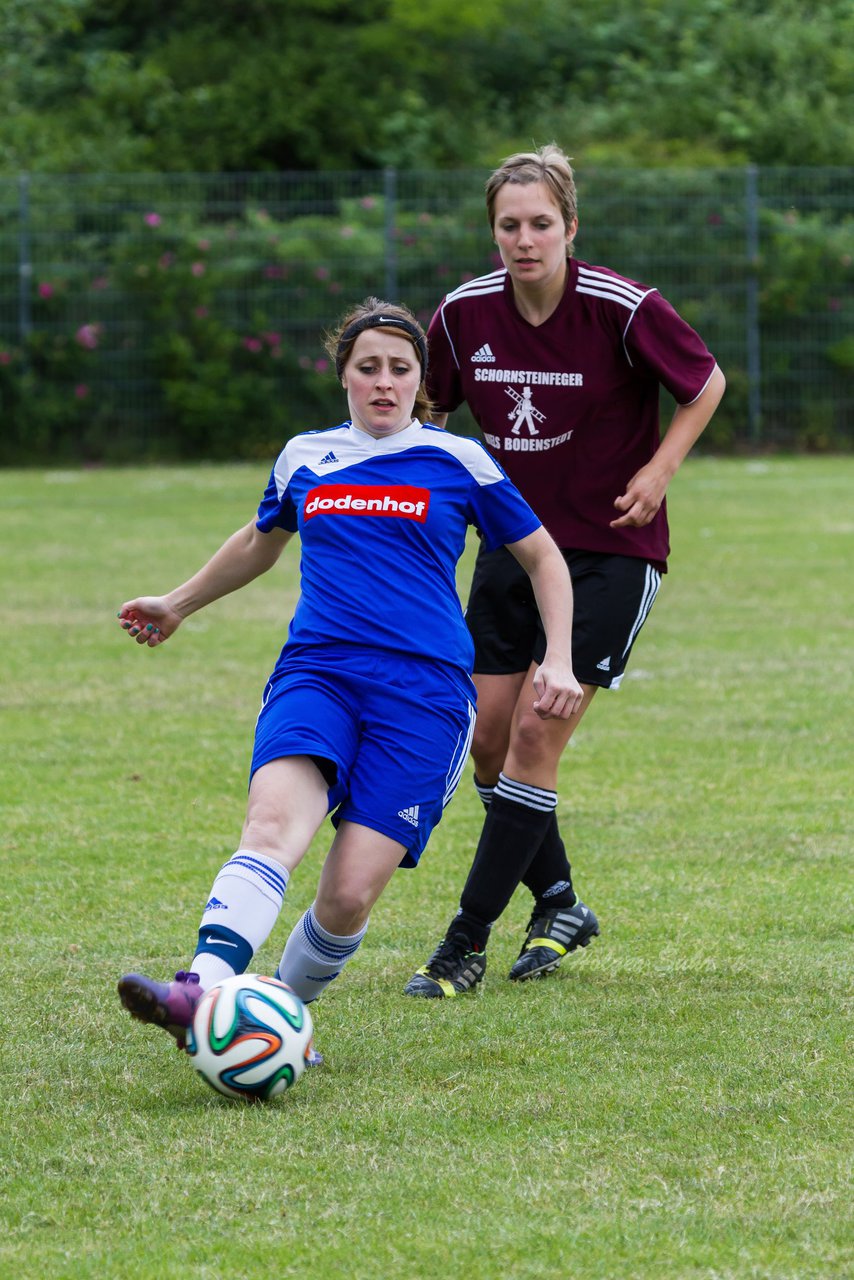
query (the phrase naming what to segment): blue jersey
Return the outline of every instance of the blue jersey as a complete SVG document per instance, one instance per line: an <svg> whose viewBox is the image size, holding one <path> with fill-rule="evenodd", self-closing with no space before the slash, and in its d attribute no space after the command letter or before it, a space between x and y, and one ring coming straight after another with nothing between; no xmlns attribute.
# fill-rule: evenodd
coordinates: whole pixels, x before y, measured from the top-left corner
<svg viewBox="0 0 854 1280"><path fill-rule="evenodd" d="M439 660L471 672L473 648L456 588L456 565L464 549L468 525L476 525L490 549L522 539L540 527L540 521L496 462L475 439L459 437L415 420L405 430L378 439L347 423L331 429L302 434L289 441L276 461L258 511L257 527L265 532L276 526L301 535L301 593L289 631L288 645L349 644Z"/></svg>

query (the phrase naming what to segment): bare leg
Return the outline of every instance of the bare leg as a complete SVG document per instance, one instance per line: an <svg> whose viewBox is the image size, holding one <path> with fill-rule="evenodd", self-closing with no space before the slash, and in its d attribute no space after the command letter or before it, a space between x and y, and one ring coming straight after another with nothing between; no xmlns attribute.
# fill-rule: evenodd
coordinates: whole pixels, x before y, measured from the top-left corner
<svg viewBox="0 0 854 1280"><path fill-rule="evenodd" d="M241 837L241 847L249 848L275 859L290 871L298 865L327 814L327 784L314 761L304 755L276 759L258 769L251 780L246 818Z"/></svg>
<svg viewBox="0 0 854 1280"><path fill-rule="evenodd" d="M366 923L372 908L403 858L406 847L393 839L357 823L342 822L323 867L318 886L315 907L318 920L333 933L352 934Z"/></svg>
<svg viewBox="0 0 854 1280"><path fill-rule="evenodd" d="M316 1000L338 976L358 949L365 935L370 911L405 854L405 846L360 824L342 822L323 867L315 901L296 924L287 941L278 970L280 977L306 1001Z"/></svg>

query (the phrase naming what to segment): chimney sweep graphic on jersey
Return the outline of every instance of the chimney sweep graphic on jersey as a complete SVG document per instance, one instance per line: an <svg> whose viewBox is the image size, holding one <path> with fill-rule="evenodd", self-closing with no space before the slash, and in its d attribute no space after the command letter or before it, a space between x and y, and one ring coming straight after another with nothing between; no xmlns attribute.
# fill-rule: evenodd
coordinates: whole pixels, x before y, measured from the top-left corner
<svg viewBox="0 0 854 1280"><path fill-rule="evenodd" d="M519 435L523 423L527 425L530 437L540 434L533 422L535 418L539 423L545 421L545 416L533 406L530 387L525 386L521 396L511 387L504 388L506 392L516 402L516 408L508 413L508 419L515 420L512 430L512 434Z"/></svg>

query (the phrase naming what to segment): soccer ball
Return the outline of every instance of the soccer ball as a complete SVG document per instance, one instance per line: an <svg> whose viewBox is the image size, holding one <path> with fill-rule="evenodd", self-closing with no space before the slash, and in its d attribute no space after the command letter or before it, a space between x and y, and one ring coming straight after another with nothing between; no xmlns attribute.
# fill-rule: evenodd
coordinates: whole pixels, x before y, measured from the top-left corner
<svg viewBox="0 0 854 1280"><path fill-rule="evenodd" d="M313 1023L308 1008L287 985L276 979L255 974L243 974L223 980L209 989L198 1004L187 1037L186 1047L195 1068L209 1085L226 1097L265 1100L279 1096L299 1080L312 1045Z"/></svg>

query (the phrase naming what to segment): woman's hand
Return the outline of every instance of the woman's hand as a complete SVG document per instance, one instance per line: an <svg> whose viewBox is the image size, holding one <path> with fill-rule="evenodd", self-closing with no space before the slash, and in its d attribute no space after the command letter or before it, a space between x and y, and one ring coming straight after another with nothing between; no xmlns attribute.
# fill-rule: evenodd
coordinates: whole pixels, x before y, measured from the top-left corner
<svg viewBox="0 0 854 1280"><path fill-rule="evenodd" d="M534 688L538 696L532 707L541 719L557 718L568 719L580 709L584 695L581 687L576 679L568 662L550 659L547 653L542 664L537 669L533 678Z"/></svg>
<svg viewBox="0 0 854 1280"><path fill-rule="evenodd" d="M123 604L117 616L121 626L137 644L153 647L161 644L175 632L184 618L167 601L168 597L154 597L140 597Z"/></svg>
<svg viewBox="0 0 854 1280"><path fill-rule="evenodd" d="M609 523L611 528L620 528L629 526L642 527L650 523L660 508L665 495L670 476L662 472L655 466L648 464L637 472L628 483L625 493L617 498L614 503L615 508L623 514Z"/></svg>

